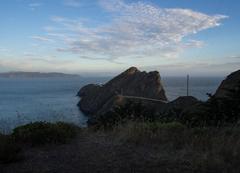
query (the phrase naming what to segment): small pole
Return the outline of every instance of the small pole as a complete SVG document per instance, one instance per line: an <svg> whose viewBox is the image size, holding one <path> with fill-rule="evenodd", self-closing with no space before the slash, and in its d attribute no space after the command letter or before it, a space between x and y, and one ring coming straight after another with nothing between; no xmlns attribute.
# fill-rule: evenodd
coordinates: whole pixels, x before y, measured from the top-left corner
<svg viewBox="0 0 240 173"><path fill-rule="evenodd" d="M189 96L189 75L187 75L187 96Z"/></svg>

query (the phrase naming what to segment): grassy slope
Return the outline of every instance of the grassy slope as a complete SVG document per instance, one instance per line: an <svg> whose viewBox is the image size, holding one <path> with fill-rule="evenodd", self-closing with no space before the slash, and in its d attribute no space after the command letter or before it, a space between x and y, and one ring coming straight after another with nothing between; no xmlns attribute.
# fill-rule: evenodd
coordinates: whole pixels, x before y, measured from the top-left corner
<svg viewBox="0 0 240 173"><path fill-rule="evenodd" d="M232 172L240 172L240 128L225 128L219 129L215 128L201 129L196 128L189 129L177 123L164 124L156 123L135 123L131 122L123 126L120 126L110 131L96 131L89 129L80 130L76 138L69 143L62 145L50 144L37 147L25 148L23 152L24 158L21 162L0 165L1 171L4 172L77 172L169 172L173 173L184 172L207 172L211 173Z"/></svg>

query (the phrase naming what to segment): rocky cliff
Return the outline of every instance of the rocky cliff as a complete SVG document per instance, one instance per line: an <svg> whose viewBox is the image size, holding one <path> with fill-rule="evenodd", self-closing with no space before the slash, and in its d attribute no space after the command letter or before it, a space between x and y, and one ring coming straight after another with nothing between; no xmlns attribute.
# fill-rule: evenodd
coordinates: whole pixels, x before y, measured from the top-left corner
<svg viewBox="0 0 240 173"><path fill-rule="evenodd" d="M218 125L217 126L235 123L239 122L240 118L240 105L239 107L240 99L240 70L234 72L227 76L225 80L222 81L215 94L206 101L201 103L195 104L184 110L182 114L182 118L184 123L190 123L190 125L195 126L208 126L206 125L214 126Z"/></svg>
<svg viewBox="0 0 240 173"><path fill-rule="evenodd" d="M233 92L238 90L240 86L240 70L236 71L232 73L228 76L227 77L225 80L223 80L221 84L217 90L214 96L218 98L227 97L229 97L230 92Z"/></svg>
<svg viewBox="0 0 240 173"><path fill-rule="evenodd" d="M93 115L96 114L103 113L110 110L117 104L121 104L121 100L118 96L127 96L136 97L149 98L158 100L167 101L167 98L165 94L165 91L162 84L160 74L156 71L150 72L148 73L144 71L143 72L139 71L136 67L132 67L127 70L114 78L102 86L98 85L90 84L84 87L79 91L78 95L81 99L78 105L84 113Z"/></svg>

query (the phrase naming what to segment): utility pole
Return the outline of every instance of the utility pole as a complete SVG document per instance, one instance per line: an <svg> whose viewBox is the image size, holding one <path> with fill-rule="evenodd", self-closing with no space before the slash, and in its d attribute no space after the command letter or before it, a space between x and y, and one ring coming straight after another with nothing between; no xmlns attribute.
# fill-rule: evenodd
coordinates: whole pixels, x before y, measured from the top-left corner
<svg viewBox="0 0 240 173"><path fill-rule="evenodd" d="M187 75L187 96L189 96L189 75Z"/></svg>

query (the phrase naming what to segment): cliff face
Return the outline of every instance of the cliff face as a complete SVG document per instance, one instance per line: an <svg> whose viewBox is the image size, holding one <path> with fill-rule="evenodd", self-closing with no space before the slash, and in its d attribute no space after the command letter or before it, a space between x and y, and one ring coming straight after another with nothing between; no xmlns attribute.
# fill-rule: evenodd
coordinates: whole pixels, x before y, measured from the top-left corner
<svg viewBox="0 0 240 173"><path fill-rule="evenodd" d="M217 90L214 96L218 98L225 97L229 97L229 93L232 92L233 92L239 89L240 85L240 70L239 70L237 71L236 71L232 73L228 76L227 77L225 80L223 80L221 84Z"/></svg>
<svg viewBox="0 0 240 173"><path fill-rule="evenodd" d="M79 91L78 95L81 99L78 105L84 113L95 115L93 114L103 113L110 110L115 104L120 104L120 100L116 99L118 95L129 96L141 97L167 101L167 98L161 82L160 74L156 71L150 72L148 73L144 71L144 72L139 71L136 67L132 67L127 70L111 80L102 86L96 85L91 84L84 87Z"/></svg>

